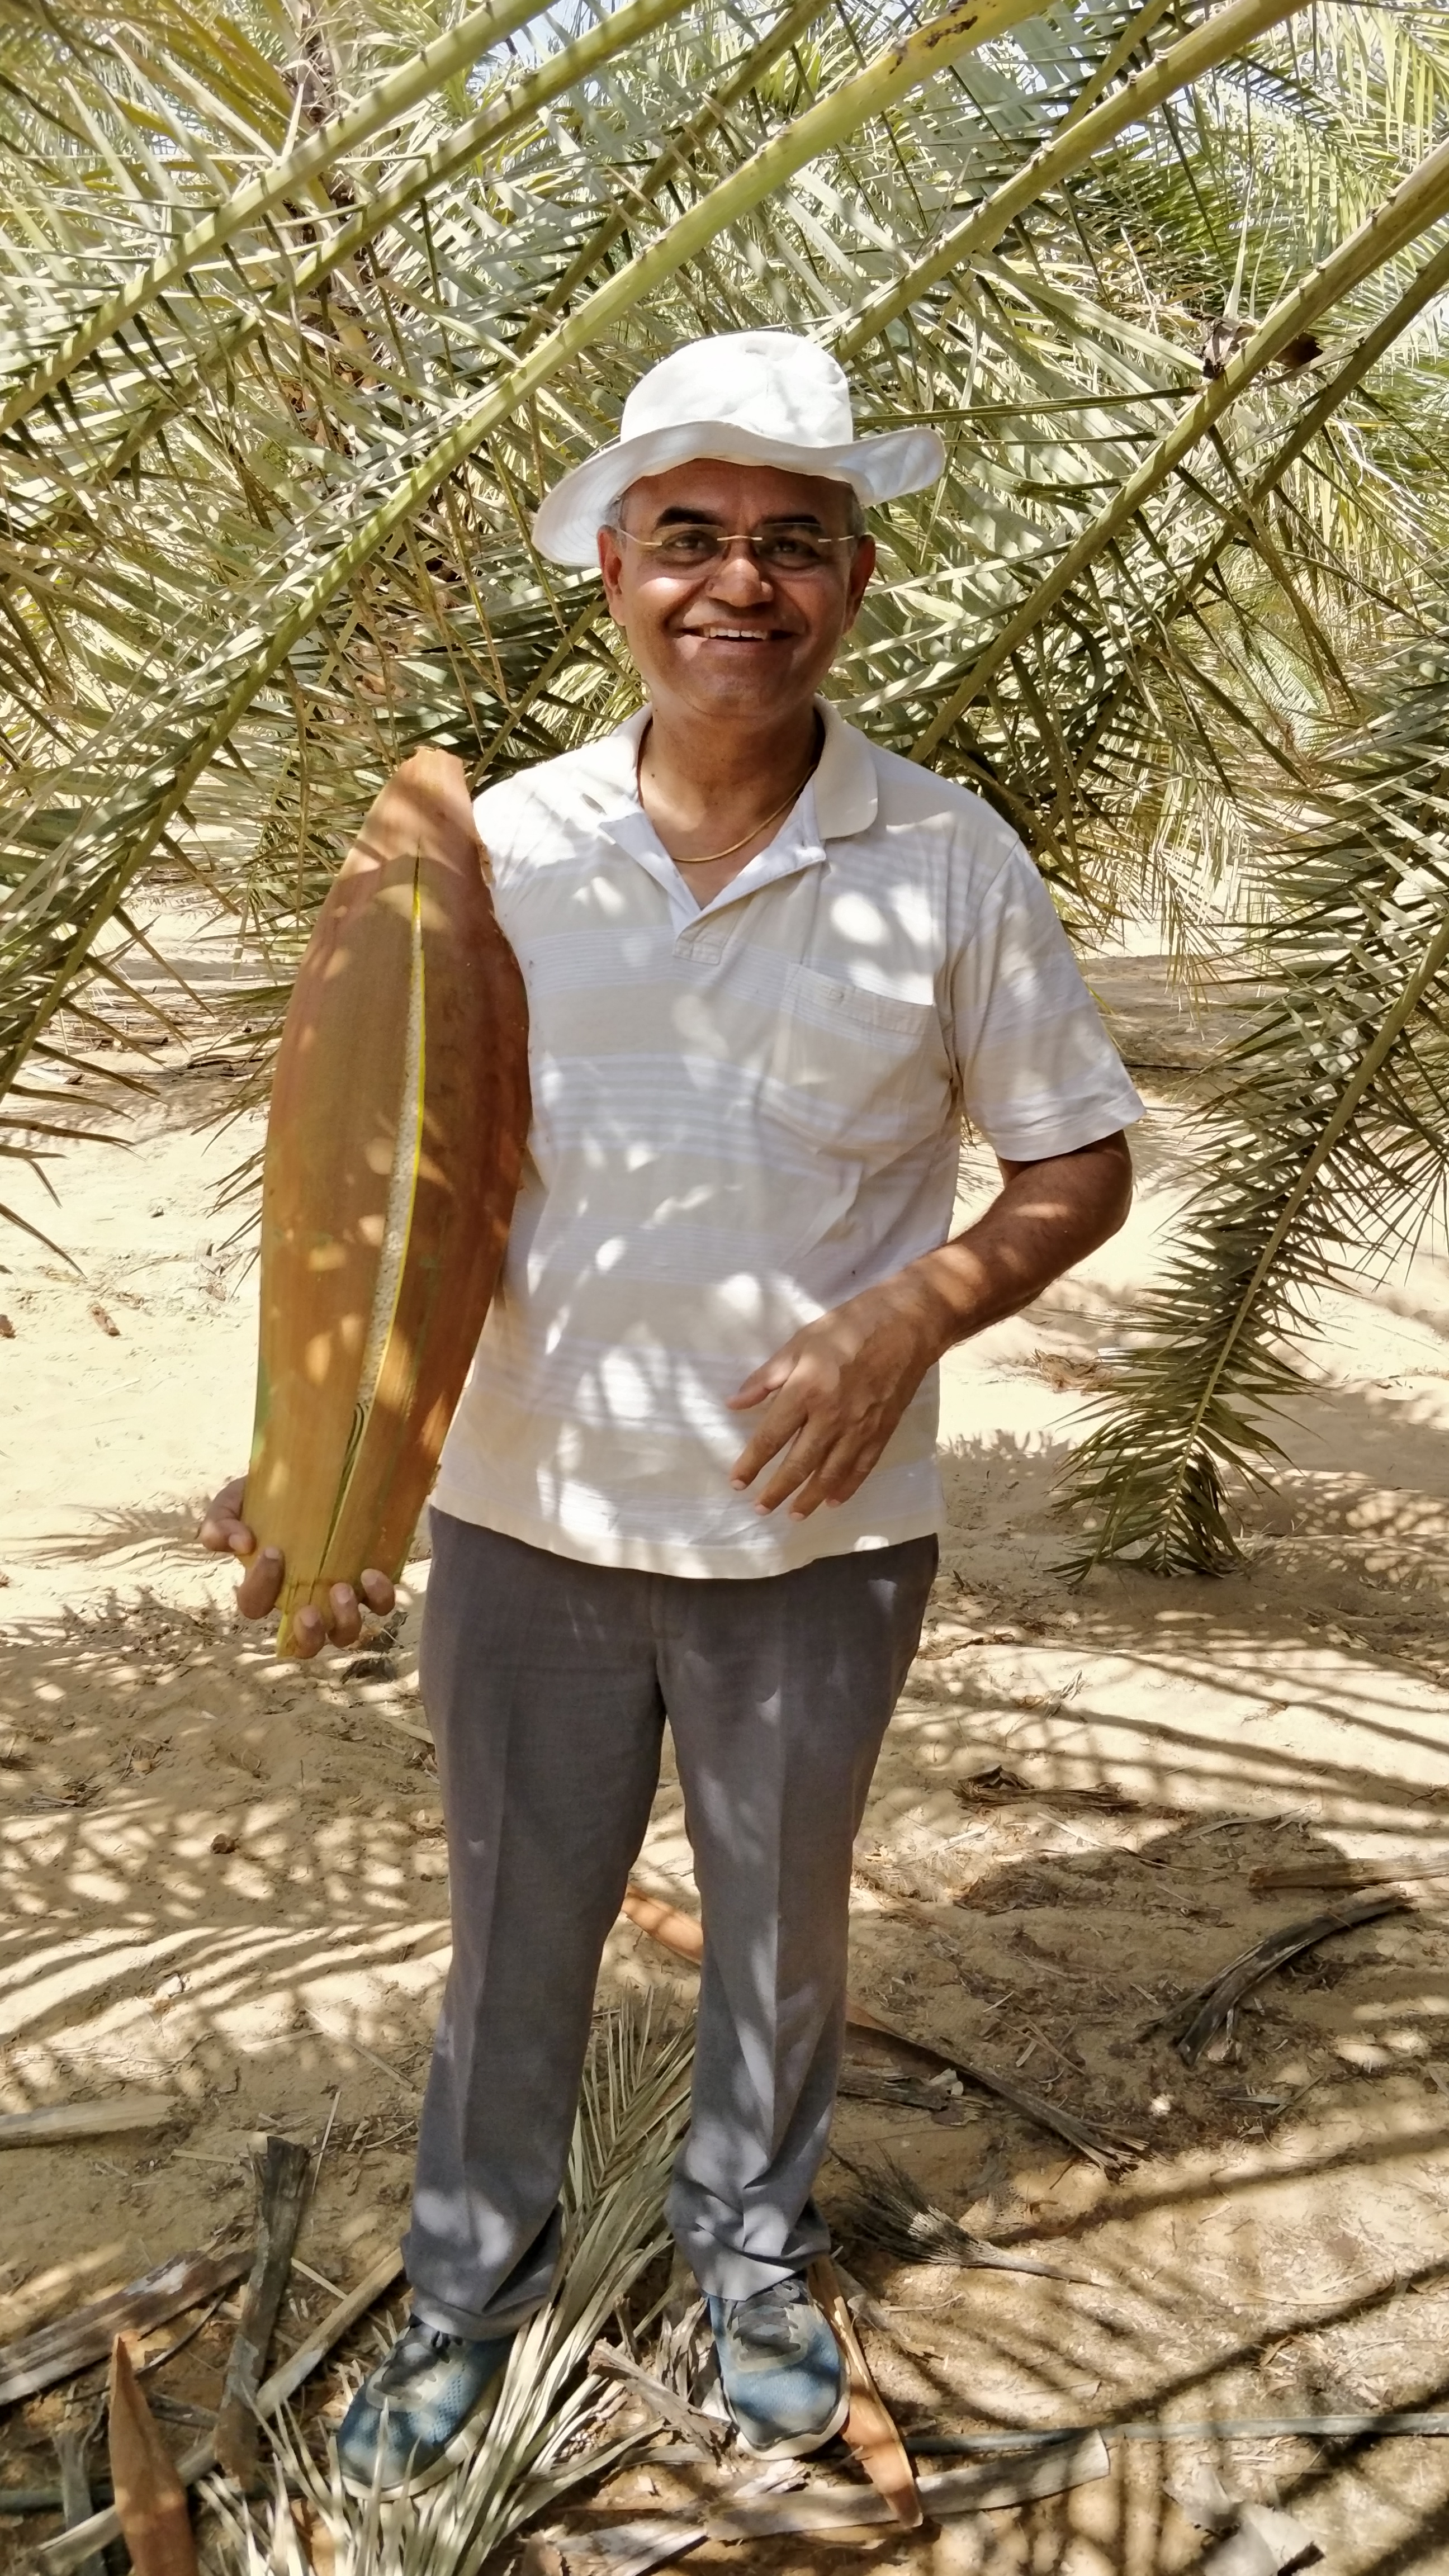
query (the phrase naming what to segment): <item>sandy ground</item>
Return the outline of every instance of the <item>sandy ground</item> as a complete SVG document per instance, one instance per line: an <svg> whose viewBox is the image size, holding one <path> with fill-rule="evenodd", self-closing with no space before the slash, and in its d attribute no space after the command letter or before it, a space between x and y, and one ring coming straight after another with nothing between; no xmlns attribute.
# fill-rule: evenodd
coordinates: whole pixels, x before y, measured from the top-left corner
<svg viewBox="0 0 1449 2576"><path fill-rule="evenodd" d="M1231 1580L1166 1586L1114 1570L1068 1590L1051 1489L1100 1366L1191 1177L1192 1115L1164 1076L1141 1140L1139 1205L1127 1231L1069 1282L949 1363L942 1435L952 1526L926 1637L880 1767L858 1853L854 1986L881 2013L1142 2137L1147 2152L1117 2183L975 2093L937 2115L844 2099L835 2135L849 2156L884 2149L977 2231L1091 2277L1089 2286L849 2259L893 2325L867 2344L904 2417L950 2429L1449 2403L1449 1949L1436 1881L1415 1884L1415 1910L1346 1935L1268 1982L1222 2054L1189 2070L1146 2021L1257 1937L1332 1900L1251 1888L1251 1872L1337 1854L1449 1866L1449 1662L1442 1567L1449 1508L1449 1266L1423 1255L1404 1279L1332 1303L1318 1386L1291 1429L1292 1464ZM214 1193L257 1131L196 1132L228 1087L171 1054L123 1152L85 1144L65 1160L58 1210L22 1175L4 1194L69 1249L83 1276L13 1231L0 1238L0 1572L0 2110L159 2086L183 2107L160 2132L3 2151L0 2342L162 2259L241 2230L251 2202L248 2139L270 2126L326 2147L282 2340L288 2345L403 2223L416 2107L447 1950L445 1859L414 1670L423 1563L398 1638L369 1657L285 1666L231 1615L229 1578L187 1546L199 1500L246 1455L255 1278ZM751 2570L855 2565L1130 2576L1193 2565L1203 2543L1164 2485L1210 2457L1233 2493L1293 2509L1343 2576L1449 2566L1449 2444L1113 2444L1111 2476L1060 2499L913 2540L751 2543ZM49 2483L55 2424L96 2399L95 2375L0 2417L0 2486ZM179 2430L216 2399L228 2329L220 2316L154 2381ZM640 1875L692 1904L676 1787L665 1777ZM577 2526L684 2494L658 2467L623 2480ZM606 1981L672 1980L658 1953L621 1928ZM21 2564L42 2524L0 2523L0 2565ZM833 2159L822 2197L843 2214L852 2176Z"/></svg>

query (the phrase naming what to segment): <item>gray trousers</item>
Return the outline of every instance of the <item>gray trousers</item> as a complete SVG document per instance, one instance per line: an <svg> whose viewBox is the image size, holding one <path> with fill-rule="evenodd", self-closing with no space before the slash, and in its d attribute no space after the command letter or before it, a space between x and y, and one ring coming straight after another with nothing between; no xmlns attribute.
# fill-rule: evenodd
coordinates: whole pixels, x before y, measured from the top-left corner
<svg viewBox="0 0 1449 2576"><path fill-rule="evenodd" d="M666 1718L672 1730L705 1927L691 2124L675 2170L668 2218L703 2288L739 2299L805 2266L829 2241L809 2194L825 2151L842 2048L851 1856L880 1742L916 1646L938 1555L934 1537L814 1563L771 1578L694 1579L599 1567L552 1554L435 1511L420 1671L438 1758L450 1853L453 1956L424 2104L406 2264L417 2313L431 2325L478 2338L510 2330L548 2295L559 2249L558 2204L602 1953L650 1816Z"/></svg>

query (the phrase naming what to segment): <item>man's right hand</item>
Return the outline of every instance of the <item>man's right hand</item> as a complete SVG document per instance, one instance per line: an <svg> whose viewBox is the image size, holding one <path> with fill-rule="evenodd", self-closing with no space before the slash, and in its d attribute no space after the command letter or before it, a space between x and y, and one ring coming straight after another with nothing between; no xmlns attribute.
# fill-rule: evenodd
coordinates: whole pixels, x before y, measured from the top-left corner
<svg viewBox="0 0 1449 2576"><path fill-rule="evenodd" d="M264 1618L275 1606L286 1571L281 1551L271 1546L258 1551L253 1533L240 1516L246 1480L239 1476L223 1487L211 1503L197 1533L202 1545L213 1553L228 1553L249 1562L235 1599L243 1617ZM353 1586L340 1582L330 1587L328 1620L314 1607L306 1605L294 1614L292 1625L296 1651L304 1660L315 1656L328 1641L343 1647L355 1644L361 1633L362 1604L382 1616L394 1609L395 1585L380 1570L366 1569L360 1576L361 1603Z"/></svg>

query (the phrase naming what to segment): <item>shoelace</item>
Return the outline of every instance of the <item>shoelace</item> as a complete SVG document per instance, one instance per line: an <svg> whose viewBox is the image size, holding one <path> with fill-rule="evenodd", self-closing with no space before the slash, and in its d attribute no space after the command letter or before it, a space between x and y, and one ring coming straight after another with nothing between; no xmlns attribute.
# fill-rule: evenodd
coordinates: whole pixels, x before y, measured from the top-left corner
<svg viewBox="0 0 1449 2576"><path fill-rule="evenodd" d="M396 2382L396 2377L417 2366L423 2357L423 2346L429 2358L442 2358L452 2344L460 2340L445 2330L429 2329L420 2320L412 2319L380 2375L379 2385L385 2390Z"/></svg>
<svg viewBox="0 0 1449 2576"><path fill-rule="evenodd" d="M765 2354L787 2354L794 2350L797 2337L794 2311L807 2301L807 2295L796 2282L786 2281L770 2286L737 2305L732 2320L732 2329L737 2338L753 2351Z"/></svg>

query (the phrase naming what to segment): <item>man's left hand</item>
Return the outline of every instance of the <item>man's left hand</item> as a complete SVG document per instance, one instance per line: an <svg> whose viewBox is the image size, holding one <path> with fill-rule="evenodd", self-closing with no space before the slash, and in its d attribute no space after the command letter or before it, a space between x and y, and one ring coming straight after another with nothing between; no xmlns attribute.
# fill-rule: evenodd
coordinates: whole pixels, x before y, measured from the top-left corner
<svg viewBox="0 0 1449 2576"><path fill-rule="evenodd" d="M755 1500L758 1512L769 1513L792 1496L790 1518L803 1520L823 1504L841 1504L855 1493L876 1464L928 1368L940 1355L943 1339L939 1314L921 1282L904 1273L828 1312L804 1328L747 1379L730 1402L735 1411L765 1407L753 1435L735 1463L731 1482L743 1490L778 1456L781 1461Z"/></svg>
<svg viewBox="0 0 1449 2576"><path fill-rule="evenodd" d="M1117 1231L1131 1201L1132 1167L1125 1138L1118 1132L1063 1154L1028 1163L1001 1160L1003 1187L971 1228L804 1328L746 1380L730 1403L735 1411L764 1406L757 1428L731 1471L736 1490L748 1488L773 1458L780 1461L756 1499L756 1509L768 1514L791 1496L791 1518L804 1519L821 1505L848 1501L875 1466L927 1370L953 1343L1025 1307L1053 1280Z"/></svg>

